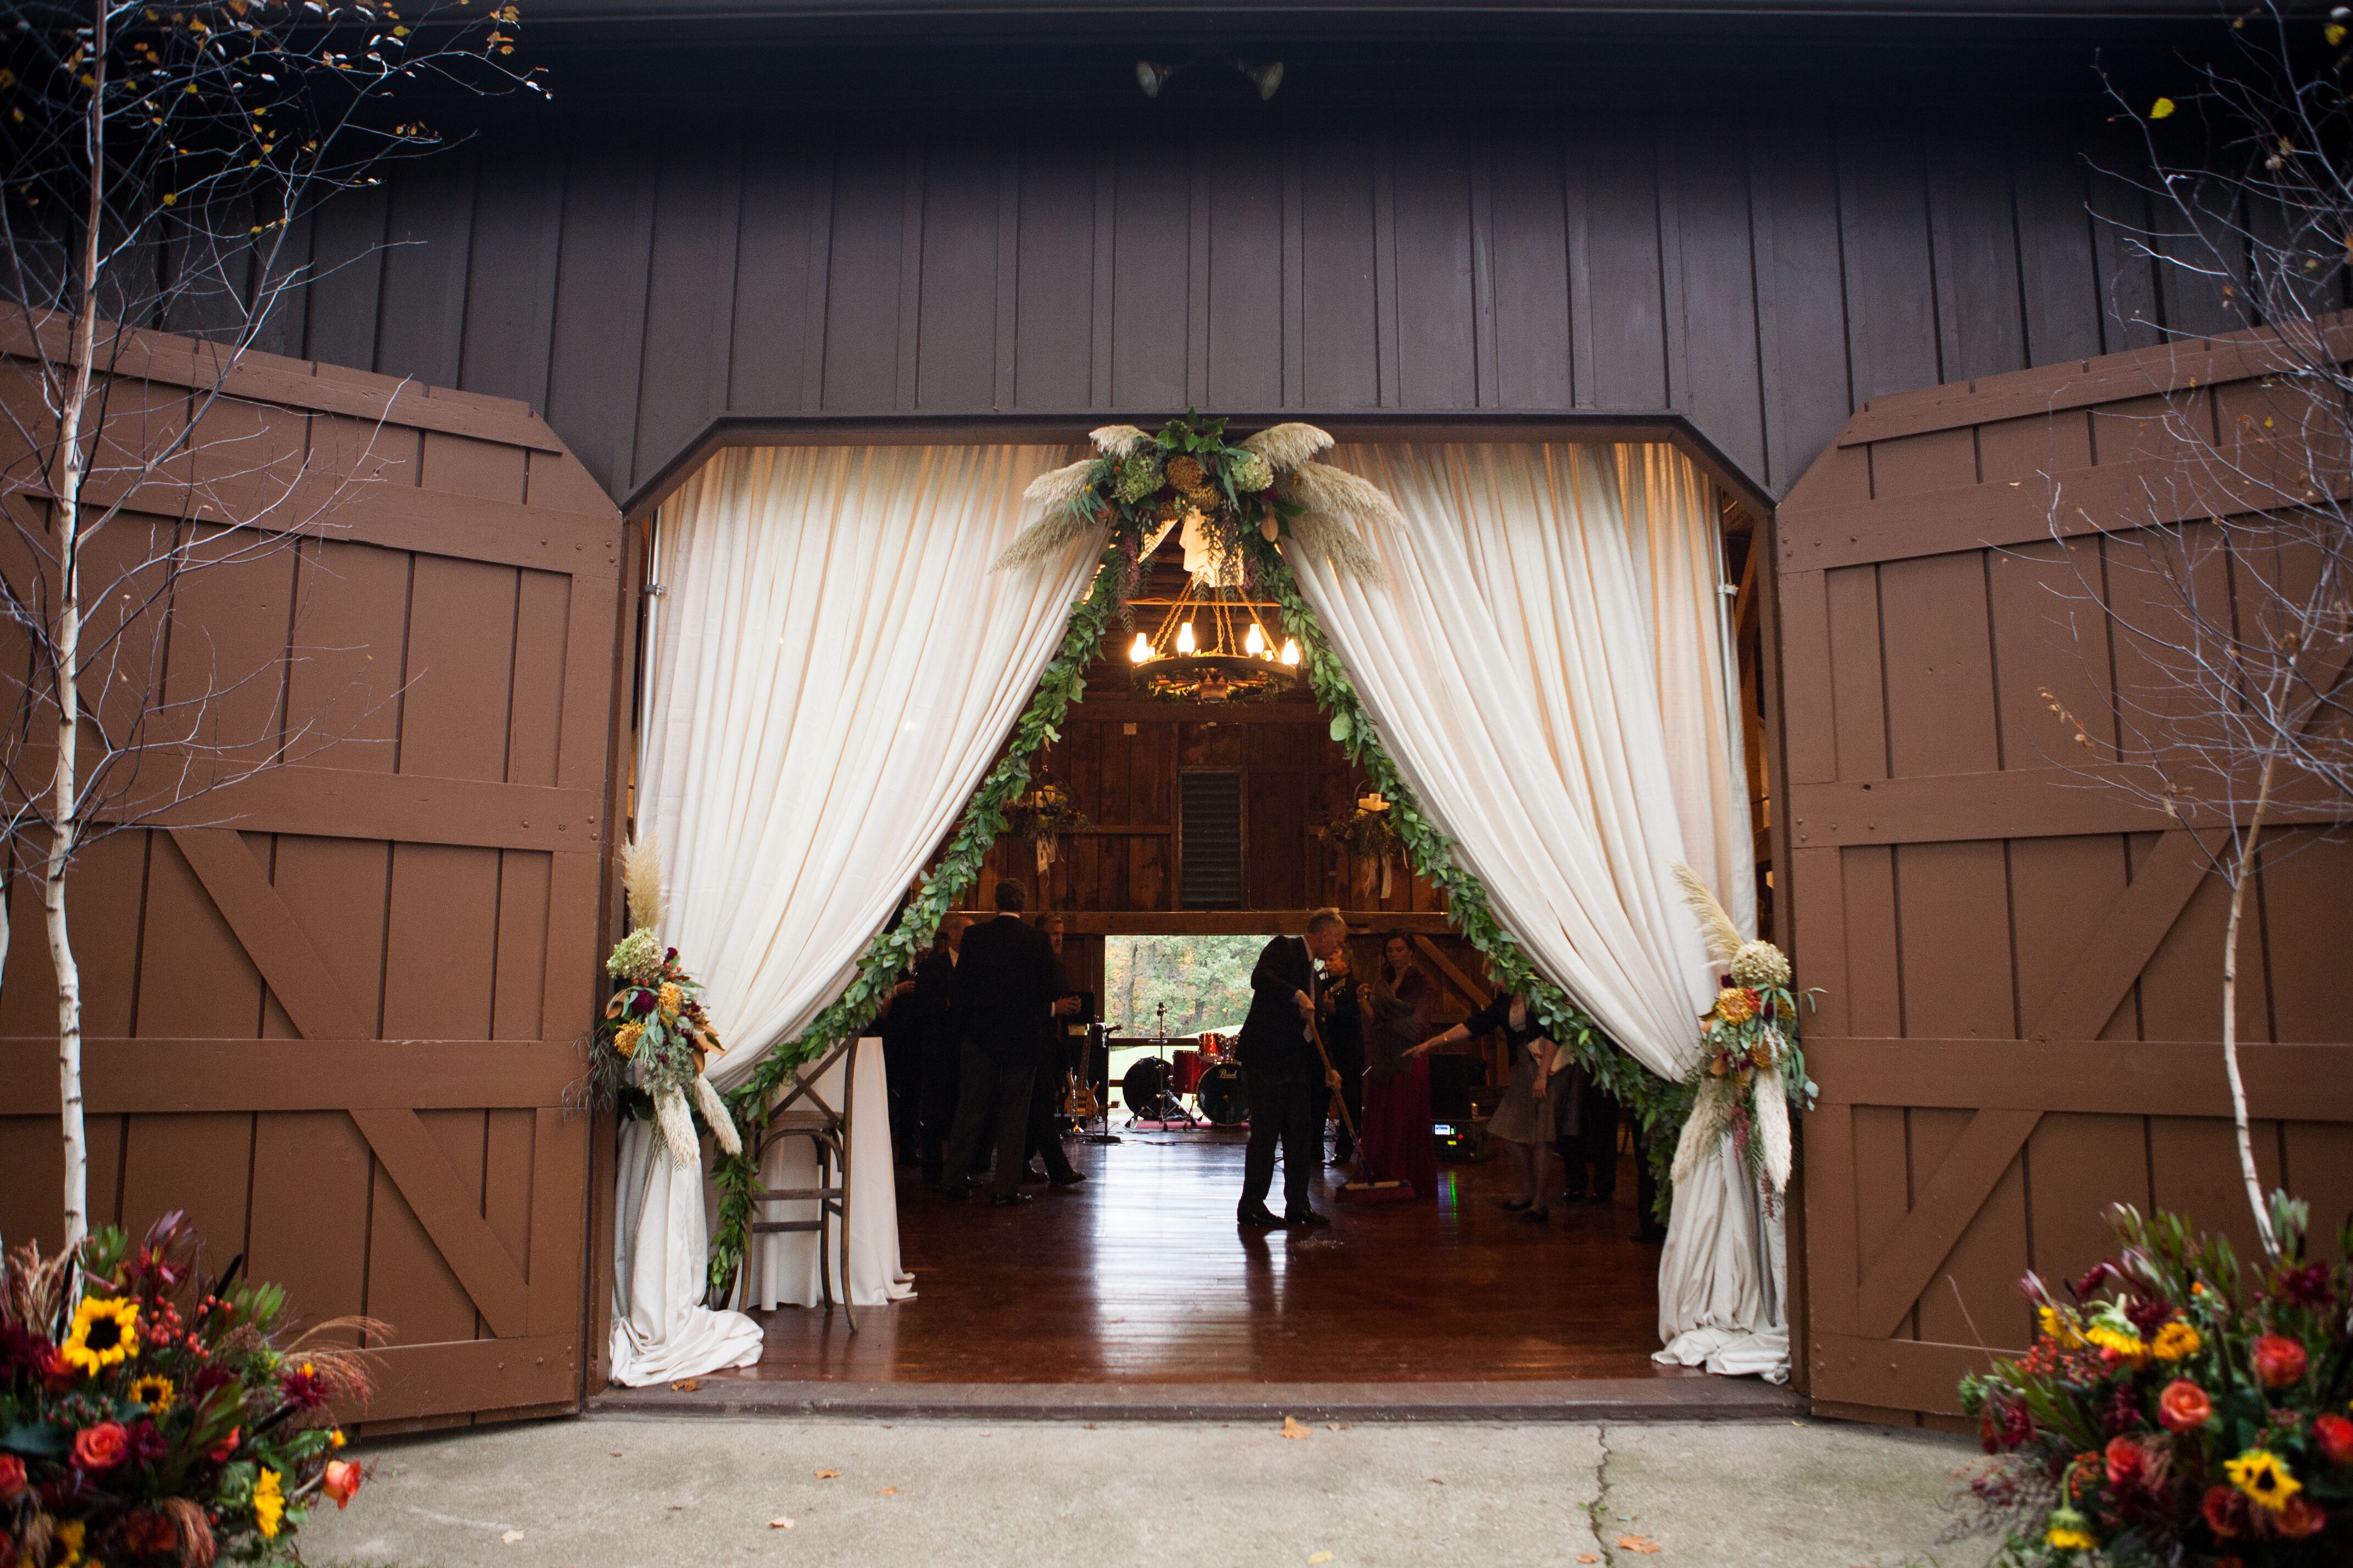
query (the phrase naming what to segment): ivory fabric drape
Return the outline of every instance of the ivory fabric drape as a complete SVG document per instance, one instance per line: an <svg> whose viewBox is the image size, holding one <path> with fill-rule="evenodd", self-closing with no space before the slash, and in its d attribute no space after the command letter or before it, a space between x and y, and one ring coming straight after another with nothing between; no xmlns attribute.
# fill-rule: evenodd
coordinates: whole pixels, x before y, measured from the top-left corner
<svg viewBox="0 0 2353 1568"><path fill-rule="evenodd" d="M765 1052L797 1035L852 978L857 959L952 826L1031 694L1094 563L1094 551L1080 544L1046 567L992 574L990 567L1027 519L1021 491L1036 475L1066 460L1062 448L1029 445L731 448L713 459L660 510L663 580L650 672L652 704L638 758L637 826L662 844L669 906L662 934L706 987L706 1006L730 1048L709 1069L722 1089L742 1081ZM634 1213L660 1211L698 1257L707 1245L701 1174L657 1162ZM631 1301L627 1319L700 1334L700 1321L672 1299L688 1282L638 1270L630 1278L666 1300ZM638 1361L661 1353L658 1340L631 1346ZM691 1184L695 1202L660 1190ZM623 1366L616 1313L616 1378Z"/></svg>
<svg viewBox="0 0 2353 1568"><path fill-rule="evenodd" d="M1720 527L1712 487L1680 452L1660 446L1343 446L1331 459L1384 488L1408 525L1366 540L1389 573L1386 585L1346 575L1310 551L1288 551L1300 583L1400 770L1538 970L1567 990L1634 1059L1665 1079L1683 1079L1698 1058L1696 1018L1713 1003L1715 970L1672 874L1678 861L1700 872L1745 934L1754 934L1757 905L1736 666L1722 577ZM1778 1321L1753 1192L1743 1220L1717 1187L1745 1180L1734 1170L1678 1196L1660 1285L1664 1341L1702 1327L1741 1334Z"/></svg>

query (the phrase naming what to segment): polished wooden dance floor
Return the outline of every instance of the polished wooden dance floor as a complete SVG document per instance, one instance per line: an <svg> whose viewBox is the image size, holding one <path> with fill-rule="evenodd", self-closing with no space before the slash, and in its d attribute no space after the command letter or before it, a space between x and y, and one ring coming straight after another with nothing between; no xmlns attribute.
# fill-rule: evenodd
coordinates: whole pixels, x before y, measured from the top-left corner
<svg viewBox="0 0 2353 1568"><path fill-rule="evenodd" d="M901 1173L902 1258L917 1280L914 1300L860 1311L860 1331L851 1335L839 1310L787 1309L765 1315L767 1351L756 1370L721 1376L825 1382L952 1384L1042 1382L1166 1384L1458 1382L1696 1376L1654 1367L1658 1247L1632 1242L1634 1174L1626 1160L1614 1205L1553 1203L1551 1224L1538 1227L1495 1206L1514 1187L1505 1162L1442 1168L1437 1203L1374 1206L1338 1204L1339 1170L1320 1173L1318 1205L1335 1221L1326 1231L1241 1232L1233 1221L1243 1150L1239 1133L1139 1132L1117 1147L1071 1147L1089 1182L1008 1211L944 1200Z"/></svg>

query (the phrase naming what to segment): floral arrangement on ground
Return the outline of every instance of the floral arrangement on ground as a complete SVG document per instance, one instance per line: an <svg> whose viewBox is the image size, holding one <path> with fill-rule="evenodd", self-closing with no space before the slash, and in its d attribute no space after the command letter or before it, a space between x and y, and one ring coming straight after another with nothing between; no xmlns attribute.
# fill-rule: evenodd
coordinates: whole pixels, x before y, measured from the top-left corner
<svg viewBox="0 0 2353 1568"><path fill-rule="evenodd" d="M1960 1384L1963 1407L1978 1419L1990 1463L1970 1484L1976 1504L2008 1533L2007 1558L2017 1563L2213 1564L2220 1568L2271 1568L2353 1561L2353 1336L2348 1316L2353 1277L2343 1257L2353 1237L2348 1225L2334 1264L2306 1257L2306 1205L2275 1193L2270 1209L2281 1256L2252 1279L2226 1239L2198 1234L2180 1216L2110 1211L2121 1251L2057 1294L2031 1273L2021 1283L2041 1324L2031 1350Z"/></svg>
<svg viewBox="0 0 2353 1568"><path fill-rule="evenodd" d="M362 1468L337 1456L345 1444L328 1405L364 1405L371 1391L364 1354L347 1342L382 1331L366 1319L332 1319L290 1338L280 1326L287 1301L280 1287L238 1279L239 1262L208 1282L195 1267L196 1241L180 1213L160 1218L135 1248L118 1229L95 1231L77 1253L44 1258L28 1245L0 1264L0 1562L27 1568L124 1568L167 1564L201 1568L220 1559L252 1560L281 1554L310 1510L324 1498L344 1507L362 1485Z"/></svg>

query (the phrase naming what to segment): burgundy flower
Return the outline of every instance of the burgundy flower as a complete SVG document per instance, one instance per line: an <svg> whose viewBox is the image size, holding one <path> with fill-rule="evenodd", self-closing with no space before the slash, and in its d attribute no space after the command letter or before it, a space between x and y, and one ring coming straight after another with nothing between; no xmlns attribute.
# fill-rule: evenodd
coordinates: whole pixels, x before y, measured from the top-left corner
<svg viewBox="0 0 2353 1568"><path fill-rule="evenodd" d="M169 1454L169 1443L157 1424L153 1419L142 1419L130 1427L130 1448L132 1458L142 1466L152 1466L161 1462Z"/></svg>
<svg viewBox="0 0 2353 1568"><path fill-rule="evenodd" d="M2274 1527L2280 1535L2290 1540L2303 1540L2316 1535L2327 1527L2327 1512L2305 1495L2299 1494L2288 1500L2274 1522Z"/></svg>
<svg viewBox="0 0 2353 1568"><path fill-rule="evenodd" d="M639 989L632 996L628 1009L635 1015L642 1017L654 1012L658 1005L656 994L650 990Z"/></svg>
<svg viewBox="0 0 2353 1568"><path fill-rule="evenodd" d="M2334 1297L2326 1266L2316 1264L2300 1268L2284 1269L2275 1284L2274 1294L2295 1306L2310 1310L2320 1310L2329 1305Z"/></svg>
<svg viewBox="0 0 2353 1568"><path fill-rule="evenodd" d="M2305 1348L2298 1341L2279 1334L2264 1334L2255 1341L2250 1351L2251 1363L2257 1376L2266 1387L2278 1388L2295 1383L2305 1375L2307 1363Z"/></svg>
<svg viewBox="0 0 2353 1568"><path fill-rule="evenodd" d="M2105 1260L2094 1265L2090 1270L2072 1286L2073 1293L2079 1300L2089 1299L2115 1272L2113 1266Z"/></svg>
<svg viewBox="0 0 2353 1568"><path fill-rule="evenodd" d="M330 1390L310 1363L305 1362L301 1367L286 1375L282 1382L281 1392L287 1402L298 1409L308 1411L324 1404L330 1396Z"/></svg>
<svg viewBox="0 0 2353 1568"><path fill-rule="evenodd" d="M130 1455L129 1433L121 1424L105 1420L77 1432L72 1441L71 1450L73 1464L85 1472L110 1470Z"/></svg>
<svg viewBox="0 0 2353 1568"><path fill-rule="evenodd" d="M0 1380L22 1372L39 1372L53 1347L47 1338L32 1331L13 1323L0 1323Z"/></svg>
<svg viewBox="0 0 2353 1568"><path fill-rule="evenodd" d="M205 1366L194 1375L189 1384L189 1397L193 1400L199 1400L213 1390L235 1381L235 1373L228 1369L216 1363Z"/></svg>
<svg viewBox="0 0 2353 1568"><path fill-rule="evenodd" d="M2169 1303L2153 1298L2139 1298L2126 1303L2123 1312L2144 1340L2152 1338L2157 1329L2174 1318L2176 1312Z"/></svg>
<svg viewBox="0 0 2353 1568"><path fill-rule="evenodd" d="M2113 1390L2102 1416L2103 1430L2113 1437L2137 1430L2142 1425L2142 1413L2138 1400L2130 1386L2120 1384Z"/></svg>

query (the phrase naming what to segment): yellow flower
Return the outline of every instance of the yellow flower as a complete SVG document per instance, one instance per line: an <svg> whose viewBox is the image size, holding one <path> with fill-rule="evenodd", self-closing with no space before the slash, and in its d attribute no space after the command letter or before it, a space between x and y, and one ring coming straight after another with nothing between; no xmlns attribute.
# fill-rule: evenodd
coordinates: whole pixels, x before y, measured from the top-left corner
<svg viewBox="0 0 2353 1568"><path fill-rule="evenodd" d="M92 1296L85 1298L77 1308L69 1337L60 1348L64 1360L90 1374L134 1357L138 1352L137 1328L138 1305L134 1302Z"/></svg>
<svg viewBox="0 0 2353 1568"><path fill-rule="evenodd" d="M265 1539L274 1539L280 1531L285 1506L280 1473L265 1467L260 1471L252 1492L252 1505L257 1529Z"/></svg>
<svg viewBox="0 0 2353 1568"><path fill-rule="evenodd" d="M617 1033L614 1041L616 1050L626 1058L632 1058L645 1030L641 1023L631 1021L622 1026Z"/></svg>
<svg viewBox="0 0 2353 1568"><path fill-rule="evenodd" d="M2137 1335L2117 1330L2104 1323L2096 1323L2084 1332L2083 1339L2096 1347L2113 1351L2125 1359L2137 1363L2147 1360L2149 1349Z"/></svg>
<svg viewBox="0 0 2353 1568"><path fill-rule="evenodd" d="M2046 1305L2038 1310L2041 1333L2055 1342L2063 1348L2073 1349L2084 1343L2083 1336L2070 1321L2062 1315L2058 1309Z"/></svg>
<svg viewBox="0 0 2353 1568"><path fill-rule="evenodd" d="M158 1374L150 1374L134 1380L130 1386L130 1397L146 1407L151 1415L160 1416L171 1408L175 1399L175 1386L170 1378Z"/></svg>
<svg viewBox="0 0 2353 1568"><path fill-rule="evenodd" d="M2324 28L2324 37L2327 44L2332 47L2343 44L2348 36L2348 28L2340 24L2331 23Z"/></svg>
<svg viewBox="0 0 2353 1568"><path fill-rule="evenodd" d="M2159 1327L2151 1345L2151 1352L2160 1362L2174 1363L2196 1354L2202 1349L2202 1337L2193 1326L2176 1320Z"/></svg>
<svg viewBox="0 0 2353 1568"><path fill-rule="evenodd" d="M2302 1483L2294 1478L2276 1456L2263 1448L2250 1448L2223 1466L2232 1484L2256 1504L2274 1513L2282 1511L2290 1499L2302 1489Z"/></svg>
<svg viewBox="0 0 2353 1568"><path fill-rule="evenodd" d="M56 1540L68 1550L60 1568L77 1568L85 1562L82 1552L87 1529L86 1522L79 1521L71 1521L56 1523L53 1532Z"/></svg>
<svg viewBox="0 0 2353 1568"><path fill-rule="evenodd" d="M659 1011L664 1019L672 1019L676 1017L682 1000L682 993L677 984L665 983L659 988L658 994Z"/></svg>
<svg viewBox="0 0 2353 1568"><path fill-rule="evenodd" d="M339 1426L329 1431L328 1439L331 1449L340 1450L346 1446L346 1437Z"/></svg>
<svg viewBox="0 0 2353 1568"><path fill-rule="evenodd" d="M2046 1533L2046 1544L2052 1549L2066 1551L2090 1551L2096 1548L2097 1542L2088 1532L2077 1528L2053 1525Z"/></svg>
<svg viewBox="0 0 2353 1568"><path fill-rule="evenodd" d="M2159 97L2155 101L2149 112L2149 118L2153 120L2162 120L2170 116L2175 110L2177 106L2172 99L2166 97Z"/></svg>
<svg viewBox="0 0 2353 1568"><path fill-rule="evenodd" d="M1725 1023L1736 1026L1748 1021L1754 1015L1755 1010L1751 993L1745 988L1731 987L1720 990L1715 1007L1715 1016Z"/></svg>

